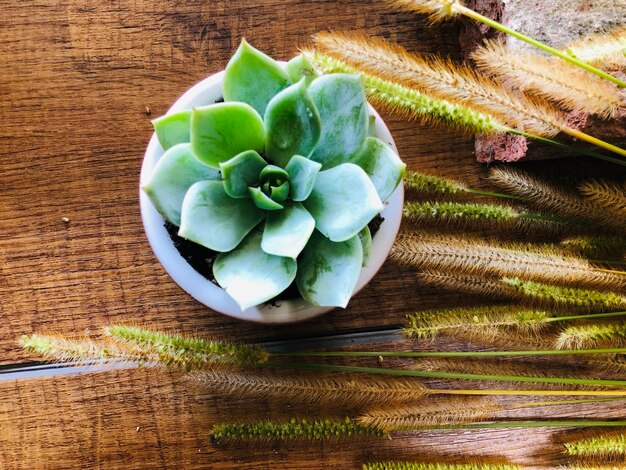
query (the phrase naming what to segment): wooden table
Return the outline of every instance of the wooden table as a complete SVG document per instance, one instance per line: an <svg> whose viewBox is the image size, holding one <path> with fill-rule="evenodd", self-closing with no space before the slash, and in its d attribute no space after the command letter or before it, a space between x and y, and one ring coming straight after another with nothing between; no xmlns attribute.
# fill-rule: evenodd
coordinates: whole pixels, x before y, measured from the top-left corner
<svg viewBox="0 0 626 470"><path fill-rule="evenodd" d="M239 417L283 417L307 411L292 405L224 399L193 390L174 372L140 369L78 374L62 367L43 377L16 378L15 371L38 358L26 354L16 343L20 335L35 332L74 334L94 332L111 323L139 323L163 329L206 334L222 339L264 341L396 328L411 307L454 306L464 301L457 295L417 286L412 271L388 261L368 288L351 301L350 307L303 324L275 327L235 321L202 307L182 291L162 269L148 245L140 222L138 176L144 150L151 134L150 119L162 114L184 89L208 75L222 69L244 35L255 46L276 58L289 59L317 31L354 29L398 41L411 50L458 56L455 24L429 28L423 18L389 10L381 1L211 0L58 0L0 1L0 366L0 468L289 468L293 469L354 468L371 459L441 457L458 463L477 455L484 460L505 459L542 468L561 462L562 430L412 433L383 443L317 444L276 448L215 448L208 439L210 424ZM404 160L413 168L460 179L481 188L485 169L473 161L471 139L450 131L386 117Z"/></svg>

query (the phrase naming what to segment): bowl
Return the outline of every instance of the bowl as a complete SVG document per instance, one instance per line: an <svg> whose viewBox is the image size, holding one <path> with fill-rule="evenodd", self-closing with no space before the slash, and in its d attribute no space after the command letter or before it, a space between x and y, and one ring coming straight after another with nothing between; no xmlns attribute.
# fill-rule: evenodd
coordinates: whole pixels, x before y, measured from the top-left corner
<svg viewBox="0 0 626 470"><path fill-rule="evenodd" d="M307 320L323 314L335 308L313 306L302 299L286 300L277 300L242 311L235 301L222 289L197 272L179 253L165 227L165 221L154 207L146 194L140 188L140 204L142 221L151 248L165 270L180 287L195 299L211 309L234 318L255 322L269 324L291 323ZM384 263L398 232L401 220L404 195L403 186L401 182L388 200L381 215L385 220L373 238L371 257L367 267L363 268L354 291L353 296L368 284ZM180 97L166 113L170 114L198 106L212 104L222 97L222 83L224 71L210 76L193 86ZM144 185L152 173L157 162L164 152L155 135L153 134L146 150L141 169L140 187ZM370 113L376 117L376 131L377 137L390 145L397 154L397 148L387 127L374 108L370 105Z"/></svg>

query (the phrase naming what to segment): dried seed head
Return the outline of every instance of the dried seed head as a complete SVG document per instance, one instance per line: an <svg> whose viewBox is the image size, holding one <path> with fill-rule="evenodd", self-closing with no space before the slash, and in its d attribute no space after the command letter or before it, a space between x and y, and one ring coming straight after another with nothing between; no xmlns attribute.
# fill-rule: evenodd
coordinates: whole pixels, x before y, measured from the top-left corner
<svg viewBox="0 0 626 470"><path fill-rule="evenodd" d="M592 114L597 114L605 118L613 116L621 104L621 99L618 87L610 82L564 61L551 59L533 52L513 51L501 44L492 41L484 45L472 54L473 58L481 68L486 70L493 75L503 78L519 89L539 94L547 98L555 101L569 109L585 111Z"/></svg>
<svg viewBox="0 0 626 470"><path fill-rule="evenodd" d="M399 46L380 39L357 34L337 33L318 33L315 37L316 45L325 53L349 64L362 71L415 88L439 98L491 115L508 126L526 132L545 137L550 137L567 127L563 115L544 101L535 100L523 97L468 68L440 59L427 59L408 52Z"/></svg>
<svg viewBox="0 0 626 470"><path fill-rule="evenodd" d="M310 50L303 51L307 58L325 73L361 73L368 100L375 106L396 114L403 119L415 120L425 124L437 125L461 131L470 134L489 134L506 132L507 128L493 117L475 110L424 94L412 88L393 82L354 68L344 62L325 54Z"/></svg>

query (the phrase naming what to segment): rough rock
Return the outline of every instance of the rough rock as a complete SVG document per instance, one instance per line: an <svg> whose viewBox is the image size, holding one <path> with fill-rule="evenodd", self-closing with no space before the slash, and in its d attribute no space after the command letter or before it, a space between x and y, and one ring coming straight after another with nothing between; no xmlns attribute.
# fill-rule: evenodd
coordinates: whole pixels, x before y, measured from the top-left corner
<svg viewBox="0 0 626 470"><path fill-rule="evenodd" d="M623 23L626 13L626 0L532 0L470 0L466 2L470 8L554 47L561 48L572 41L596 32L611 28ZM499 161L516 161L521 158L532 159L552 158L563 156L562 152L551 146L530 141L521 136L505 135L493 137L477 136L475 146L477 159L482 162ZM570 112L567 121L575 128L621 146L626 145L626 108L621 108L613 120L604 120L579 112ZM464 56L468 61L472 51L486 39L494 39L505 42L511 48L538 51L534 47L467 18L461 18L460 41ZM567 136L558 136L555 140L569 144L574 142Z"/></svg>

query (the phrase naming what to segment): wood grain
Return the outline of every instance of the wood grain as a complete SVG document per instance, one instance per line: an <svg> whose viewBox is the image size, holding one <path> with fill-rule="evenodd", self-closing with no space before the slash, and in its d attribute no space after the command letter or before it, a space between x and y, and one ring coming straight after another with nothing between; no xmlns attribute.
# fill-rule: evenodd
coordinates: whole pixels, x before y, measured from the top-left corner
<svg viewBox="0 0 626 470"><path fill-rule="evenodd" d="M28 2L25 8L11 2L4 2L1 10L10 12L0 19L0 53L3 60L0 95L2 173L0 183L0 305L3 321L0 325L0 364L28 359L15 345L17 335L44 330L68 333L95 329L113 322L157 322L164 328L210 332L218 336L271 338L317 331L324 332L399 323L407 306L434 300L435 292L416 292L410 273L388 264L372 283L372 287L356 298L349 308L304 325L288 327L262 327L228 319L197 304L172 282L151 252L141 226L138 203L138 175L143 154L151 133L150 119L162 114L187 87L223 67L244 35L257 47L278 58L289 58L318 30L356 28L401 41L414 49L457 55L454 30L428 28L411 14L390 12L380 2L282 1L243 2L199 1L128 1L94 2L76 0L56 2ZM453 175L472 183L479 183L478 165L472 160L470 140L450 132L391 120L390 124L403 157L410 166Z"/></svg>
<svg viewBox="0 0 626 470"><path fill-rule="evenodd" d="M454 24L428 28L424 20L411 14L390 11L382 1L268 0L226 2L219 0L111 0L96 2L85 0L0 0L0 289L0 364L9 365L37 359L20 350L15 340L22 334L47 331L69 334L89 332L115 322L131 322L230 339L257 340L300 337L399 325L410 307L452 306L472 300L418 286L411 271L388 262L368 287L351 302L349 308L303 324L280 327L262 326L229 319L199 305L178 288L159 265L144 236L138 208L138 175L144 151L151 134L150 119L163 113L188 86L223 68L242 37L275 58L289 59L316 31L354 29L400 42L409 49L459 57ZM560 462L560 434L545 430L426 433L369 446L317 444L298 448L213 448L208 439L208 426L225 418L284 416L298 409L288 404L252 403L196 394L173 373L147 370L123 370L115 372L0 381L0 468L289 468L294 469L357 468L364 460L440 456L459 463L469 455L498 459L503 457L541 468ZM484 187L485 168L475 164L471 139L449 131L402 121L385 116L404 160L411 168L457 178L475 187Z"/></svg>

